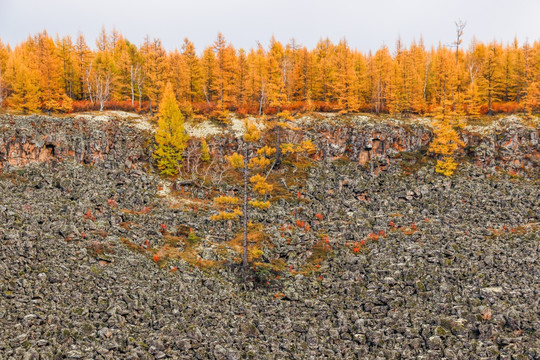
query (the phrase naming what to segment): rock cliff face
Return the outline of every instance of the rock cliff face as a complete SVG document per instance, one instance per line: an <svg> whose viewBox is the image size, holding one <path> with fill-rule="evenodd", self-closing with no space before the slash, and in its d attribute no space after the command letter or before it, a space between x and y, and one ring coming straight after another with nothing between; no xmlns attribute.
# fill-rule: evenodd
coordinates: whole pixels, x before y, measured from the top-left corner
<svg viewBox="0 0 540 360"><path fill-rule="evenodd" d="M314 138L323 156L335 158L344 156L363 165L372 160L385 164L401 161L400 153L407 152L425 151L433 136L429 122L424 120L407 123L395 120L387 120L379 122L360 118L353 122L344 124L340 120L330 121L311 121L306 123L310 135ZM461 132L461 137L465 144L462 154L481 167L499 166L509 170L532 170L540 161L540 150L538 142L540 128L533 126L524 126L518 118L509 117L495 122L489 126L467 126Z"/></svg>
<svg viewBox="0 0 540 360"><path fill-rule="evenodd" d="M150 133L134 126L126 121L112 117L104 120L97 118L55 118L40 116L19 117L15 116L2 116L0 120L0 170L9 165L19 167L35 162L42 162L54 160L61 161L68 159L75 159L78 163L91 164L101 163L105 166L115 168L122 167L133 168L149 161L150 157L150 151L146 145Z"/></svg>
<svg viewBox="0 0 540 360"><path fill-rule="evenodd" d="M134 168L144 166L152 159L148 145L151 140L151 127L147 122L143 127L141 119L137 122L115 117L100 117L82 116L61 119L39 116L22 117L6 116L0 118L0 169L8 165L21 167L31 163L72 158L83 164L103 164L108 167L117 168L121 167ZM322 158L335 158L345 157L362 165L373 162L383 166L403 160L403 153L425 151L432 138L432 132L428 120L404 122L390 119L377 121L366 117L357 117L344 121L335 117L328 117L324 119L301 119L301 131L284 133L284 141L298 141L302 138L311 138L318 147ZM510 117L495 122L489 126L468 126L462 130L461 137L466 145L461 153L481 168L497 166L513 171L534 170L540 162L539 126L525 126L518 118ZM209 140L211 151L220 154L226 154L236 150L238 143L231 132L221 130Z"/></svg>

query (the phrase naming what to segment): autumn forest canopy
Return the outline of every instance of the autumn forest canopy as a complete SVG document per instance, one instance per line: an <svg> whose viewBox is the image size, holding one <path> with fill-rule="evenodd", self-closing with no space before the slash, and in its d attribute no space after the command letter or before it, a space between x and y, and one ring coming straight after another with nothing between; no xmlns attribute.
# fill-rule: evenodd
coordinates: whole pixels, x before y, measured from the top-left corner
<svg viewBox="0 0 540 360"><path fill-rule="evenodd" d="M515 112L536 113L540 110L540 42L519 44L517 40L509 44L473 41L466 48L459 43L428 48L421 41L412 43L407 47L398 40L394 48L384 46L373 52L363 53L351 48L344 39L336 44L327 39L320 40L314 49L309 49L292 40L284 44L272 38L267 46L260 45L250 49L237 49L220 33L213 44L200 51L187 37L179 50L165 51L160 40L147 38L140 46L133 44L116 31L108 33L103 29L93 49L88 45L83 35L73 39L69 36L52 38L46 31L29 37L25 42L13 47L0 41L0 106L16 112L64 112L113 109L154 113L169 82L172 86L182 112L189 116L196 114L220 117L230 111L242 114L273 114L282 110L303 111L369 112L408 115L474 115Z"/></svg>

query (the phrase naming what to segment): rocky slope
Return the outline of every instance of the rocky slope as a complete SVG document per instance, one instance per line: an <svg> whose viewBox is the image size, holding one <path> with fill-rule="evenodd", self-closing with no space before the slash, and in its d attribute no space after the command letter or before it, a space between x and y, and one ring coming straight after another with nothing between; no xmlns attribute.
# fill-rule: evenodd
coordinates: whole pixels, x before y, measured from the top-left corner
<svg viewBox="0 0 540 360"><path fill-rule="evenodd" d="M18 168L8 165L0 175L0 312L0 357L8 359L313 359L393 358L397 359L540 358L540 238L539 234L540 192L537 179L518 177L466 164L452 180L435 174L430 163L405 176L398 165L390 163L376 178L356 162L330 161L331 155L309 170L309 177L287 188L294 196L274 201L268 212L254 215L272 241L263 251L263 259L280 259L287 267L267 275L266 282L243 281L236 267L230 266L208 270L177 258L166 265L154 262L147 250L161 246L173 236L183 237L187 226L202 238L197 247L201 261L229 256L220 251L225 233L209 221L206 207L170 206L187 201L163 191L163 182L143 169L148 155L141 141L148 135L137 127L120 126L105 123L100 130L56 136L54 157L64 154L64 161L49 161ZM105 156L87 162L69 154L73 141L80 135L81 155L96 147L94 134L100 134ZM43 127L73 128L75 120L33 119ZM12 119L11 138L27 132L28 119ZM187 190L203 202L206 190L197 187ZM105 138L129 136L133 139L119 144ZM38 139L33 134L26 143Z"/></svg>

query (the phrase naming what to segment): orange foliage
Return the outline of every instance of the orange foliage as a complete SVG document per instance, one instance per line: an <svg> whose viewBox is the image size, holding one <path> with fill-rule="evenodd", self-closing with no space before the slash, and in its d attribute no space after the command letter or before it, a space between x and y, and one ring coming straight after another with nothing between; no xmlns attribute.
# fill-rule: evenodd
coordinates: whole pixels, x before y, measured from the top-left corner
<svg viewBox="0 0 540 360"><path fill-rule="evenodd" d="M154 112L167 82L171 82L182 112L188 116L195 114L220 117L225 111L234 111L241 115L254 114L274 115L283 111L294 113L311 111L328 112L387 112L393 114L413 114L472 115L501 113L536 112L540 110L540 41L520 45L516 41L510 44L473 42L468 50L461 48L456 61L454 48L443 46L427 49L422 42L412 42L408 47L398 40L394 49L383 46L368 53L359 52L342 39L336 44L322 38L313 49L300 46L292 40L285 45L272 37L268 46L259 45L255 48L245 50L236 48L220 33L212 45L197 50L192 42L185 38L181 50L165 51L159 39L147 39L138 47L116 31L108 34L104 28L99 36L97 49L92 51L81 34L75 41L68 36L54 39L45 32L31 36L21 45L0 47L2 53L0 67L7 70L2 75L3 86L6 90L5 104L14 110L25 112L45 111L64 112L75 111L118 110L134 112ZM100 85L107 85L110 90L102 99L97 91Z"/></svg>

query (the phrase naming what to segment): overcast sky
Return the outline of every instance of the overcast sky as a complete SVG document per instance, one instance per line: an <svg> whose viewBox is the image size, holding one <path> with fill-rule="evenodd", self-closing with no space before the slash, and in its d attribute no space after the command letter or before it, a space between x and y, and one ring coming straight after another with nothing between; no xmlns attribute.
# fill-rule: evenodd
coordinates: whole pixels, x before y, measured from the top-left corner
<svg viewBox="0 0 540 360"><path fill-rule="evenodd" d="M233 43L235 47L252 48L260 41L266 47L272 35L286 44L293 36L299 43L311 49L321 37L329 37L334 43L345 36L351 47L364 51L375 50L385 43L393 50L398 36L407 44L423 35L425 45L449 44L454 40L456 19L467 20L464 39L466 45L473 36L483 41L499 40L506 43L517 37L522 42L527 39L531 41L540 40L540 0L330 0L146 0L0 0L0 39L13 45L26 39L30 35L46 29L51 35L71 35L75 37L79 31L84 34L90 46L94 47L96 36L104 25L108 31L114 27L133 43L140 44L146 35L160 38L167 49L179 48L185 36L193 41L199 51L213 42L218 32L222 32L227 40Z"/></svg>

